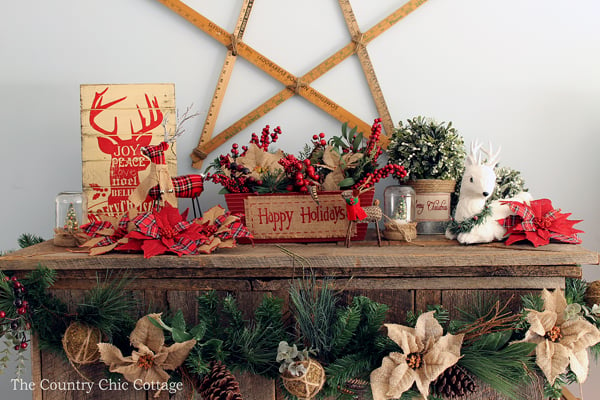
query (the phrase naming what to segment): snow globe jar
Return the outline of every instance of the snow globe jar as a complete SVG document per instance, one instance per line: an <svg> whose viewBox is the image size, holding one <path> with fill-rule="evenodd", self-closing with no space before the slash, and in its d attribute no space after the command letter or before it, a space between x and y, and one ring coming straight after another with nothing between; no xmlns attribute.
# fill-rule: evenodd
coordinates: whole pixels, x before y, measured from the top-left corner
<svg viewBox="0 0 600 400"><path fill-rule="evenodd" d="M79 227L87 222L87 207L84 195L80 192L60 192L55 199L55 229L54 244L60 246L77 246L77 235L80 231Z"/></svg>
<svg viewBox="0 0 600 400"><path fill-rule="evenodd" d="M417 224L416 219L416 194L413 188L409 186L397 185L389 186L384 190L384 213L386 217L384 237L390 240L400 240L409 241L417 237L417 233L416 228Z"/></svg>

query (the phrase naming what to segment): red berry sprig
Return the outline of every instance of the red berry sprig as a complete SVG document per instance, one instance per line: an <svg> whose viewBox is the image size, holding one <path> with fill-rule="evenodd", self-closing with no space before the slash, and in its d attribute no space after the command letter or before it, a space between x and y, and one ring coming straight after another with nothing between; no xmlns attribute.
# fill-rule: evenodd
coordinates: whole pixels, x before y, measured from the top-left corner
<svg viewBox="0 0 600 400"><path fill-rule="evenodd" d="M371 134L367 142L365 151L364 152L366 156L372 156L372 163L375 165L379 156L382 154L382 149L379 144L381 137L382 127L381 122L381 118L376 118L371 128Z"/></svg>
<svg viewBox="0 0 600 400"><path fill-rule="evenodd" d="M283 166L286 175L293 183L288 184L286 188L287 192L295 192L295 191L303 193L308 192L308 187L318 182L320 177L317 173L315 168L312 164L310 159L305 159L302 161L298 160L294 155L289 154L280 160L279 159L279 164Z"/></svg>
<svg viewBox="0 0 600 400"><path fill-rule="evenodd" d="M4 280L10 284L12 282L12 287L14 299L13 304L16 310L16 316L10 317L6 310L0 310L0 336L3 336L7 331L12 331L14 349L18 351L21 350L25 350L28 346L29 339L27 337L26 331L31 329L29 303L24 298L27 290L15 275L11 278L5 276Z"/></svg>
<svg viewBox="0 0 600 400"><path fill-rule="evenodd" d="M406 178L407 172L403 166L396 164L388 164L383 167L372 172L368 173L351 188L357 188L361 187L365 189L369 188L377 183L381 180L391 175L398 179Z"/></svg>
<svg viewBox="0 0 600 400"><path fill-rule="evenodd" d="M321 133L313 135L312 138L314 147L324 147L327 145L327 141L325 139L325 135L322 131Z"/></svg>
<svg viewBox="0 0 600 400"><path fill-rule="evenodd" d="M278 125L271 134L270 130L270 126L266 125L262 130L260 140L256 133L252 133L251 141L249 142L255 144L266 152L268 150L270 143L275 143L278 139L279 136L282 132L280 127Z"/></svg>

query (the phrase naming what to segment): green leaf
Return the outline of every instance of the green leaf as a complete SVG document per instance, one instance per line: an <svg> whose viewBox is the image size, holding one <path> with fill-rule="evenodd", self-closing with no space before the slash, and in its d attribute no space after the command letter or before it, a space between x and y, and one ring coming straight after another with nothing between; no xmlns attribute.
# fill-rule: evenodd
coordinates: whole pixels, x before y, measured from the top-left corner
<svg viewBox="0 0 600 400"><path fill-rule="evenodd" d="M174 341L179 343L184 342L190 340L194 338L191 334L188 333L183 330L177 328L173 328L172 332L172 336Z"/></svg>
<svg viewBox="0 0 600 400"><path fill-rule="evenodd" d="M149 321L154 325L159 328L167 330L167 331L172 332L173 329L165 324L162 320L157 320L153 318L148 316Z"/></svg>
<svg viewBox="0 0 600 400"><path fill-rule="evenodd" d="M344 122L341 127L342 136L345 138L347 138L347 136L348 122Z"/></svg>
<svg viewBox="0 0 600 400"><path fill-rule="evenodd" d="M352 146L355 151L358 150L359 147L363 140L363 135L364 134L360 133L354 139L352 143Z"/></svg>
<svg viewBox="0 0 600 400"><path fill-rule="evenodd" d="M190 333L195 339L199 341L203 339L205 335L207 330L207 326L206 323L202 322L195 326L191 329Z"/></svg>
<svg viewBox="0 0 600 400"><path fill-rule="evenodd" d="M183 314L182 310L178 310L174 316L171 322L174 329L185 332L186 328L186 323Z"/></svg>
<svg viewBox="0 0 600 400"><path fill-rule="evenodd" d="M340 188L344 188L352 186L355 184L355 180L353 178L349 177L350 178L346 178L339 182L339 184Z"/></svg>

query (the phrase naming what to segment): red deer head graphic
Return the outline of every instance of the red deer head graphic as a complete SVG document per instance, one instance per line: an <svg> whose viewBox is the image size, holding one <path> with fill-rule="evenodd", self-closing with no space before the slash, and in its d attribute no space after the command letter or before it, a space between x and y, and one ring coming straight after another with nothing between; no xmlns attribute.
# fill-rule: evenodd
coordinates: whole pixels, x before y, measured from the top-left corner
<svg viewBox="0 0 600 400"><path fill-rule="evenodd" d="M139 172L145 170L149 164L149 160L141 154L141 148L150 145L152 138L152 130L160 126L163 120L163 114L160 108L156 96L152 100L145 93L148 117L144 116L141 108L136 104L141 126L136 130L133 120L129 122L131 135L128 139L119 129L117 115L111 127L103 127L96 121L99 115L127 98L126 96L105 103L104 95L109 90L108 86L105 90L95 93L92 103L89 118L90 126L104 136L97 137L99 147L102 152L111 156L109 175L111 191L108 197L107 206L103 211L114 215L120 215L128 210L130 206L128 198L135 187L139 185Z"/></svg>

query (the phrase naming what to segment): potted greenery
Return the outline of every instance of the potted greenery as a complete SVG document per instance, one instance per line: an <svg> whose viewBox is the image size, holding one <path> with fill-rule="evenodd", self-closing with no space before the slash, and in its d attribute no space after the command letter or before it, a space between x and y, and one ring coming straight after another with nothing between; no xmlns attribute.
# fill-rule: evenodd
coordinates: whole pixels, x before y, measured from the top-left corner
<svg viewBox="0 0 600 400"><path fill-rule="evenodd" d="M457 180L463 172L465 155L464 140L450 122L443 122L439 123L432 119L419 116L408 120L405 126L401 121L398 127L392 134L387 151L390 163L403 165L407 172L406 180L416 191L416 197L417 229L418 233L442 234L445 230L445 226L450 218L451 203L451 195L454 191Z"/></svg>

